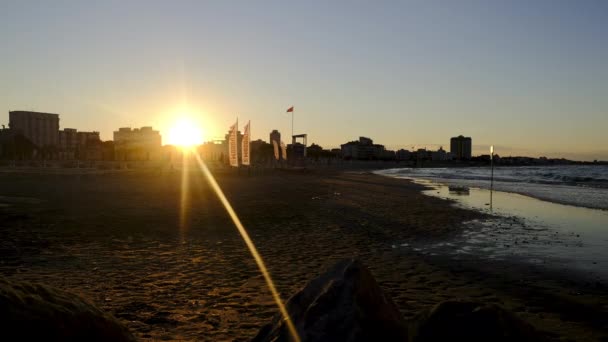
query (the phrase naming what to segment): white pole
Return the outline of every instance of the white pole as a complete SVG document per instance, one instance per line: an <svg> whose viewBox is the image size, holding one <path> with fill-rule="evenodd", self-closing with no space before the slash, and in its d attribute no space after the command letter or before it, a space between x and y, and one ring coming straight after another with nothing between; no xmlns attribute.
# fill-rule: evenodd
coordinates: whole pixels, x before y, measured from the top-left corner
<svg viewBox="0 0 608 342"><path fill-rule="evenodd" d="M490 208L492 211L492 205L493 185L493 156L494 148L492 144L490 148L491 156L491 178L490 197Z"/></svg>

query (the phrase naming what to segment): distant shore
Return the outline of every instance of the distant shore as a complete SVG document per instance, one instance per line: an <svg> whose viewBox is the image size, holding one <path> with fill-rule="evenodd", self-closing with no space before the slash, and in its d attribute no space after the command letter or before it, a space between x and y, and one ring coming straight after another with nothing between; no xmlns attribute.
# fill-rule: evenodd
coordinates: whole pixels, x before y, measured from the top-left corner
<svg viewBox="0 0 608 342"><path fill-rule="evenodd" d="M0 272L7 278L40 282L79 293L114 315L141 339L198 340L243 340L254 336L277 310L253 261L225 212L203 178L198 173L188 173L188 193L180 192L183 182L181 172L132 171L123 173L91 174L75 177L53 174L1 173L0 222ZM393 248L397 244L445 239L460 232L465 221L486 219L486 214L450 206L448 201L423 195L421 186L405 180L391 179L371 174L364 169L354 172L335 170L270 170L249 174L230 171L217 171L218 180L263 256L283 298L287 298L325 268L346 257L358 257L369 266L383 289L389 293L405 316L409 317L443 300L454 298L468 298L501 304L556 339L597 340L608 337L605 325L608 300L602 285L569 281L540 272L537 268L480 260L459 261Z"/></svg>

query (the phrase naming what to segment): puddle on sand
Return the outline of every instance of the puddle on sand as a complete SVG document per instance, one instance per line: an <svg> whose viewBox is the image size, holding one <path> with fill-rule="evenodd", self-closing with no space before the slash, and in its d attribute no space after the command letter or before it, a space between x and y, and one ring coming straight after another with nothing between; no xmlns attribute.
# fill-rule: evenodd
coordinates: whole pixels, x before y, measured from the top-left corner
<svg viewBox="0 0 608 342"><path fill-rule="evenodd" d="M456 200L455 205L494 214L497 218L470 221L465 224L466 228L460 235L450 240L421 245L413 244L401 248L417 249L419 253L448 255L456 259L470 256L499 260L511 260L550 267L583 271L594 277L608 281L608 211L570 206L543 201L517 194L493 191L492 196L492 208L490 209L490 190L471 188L454 190L447 186L426 181L416 181L432 188L423 193L432 196Z"/></svg>

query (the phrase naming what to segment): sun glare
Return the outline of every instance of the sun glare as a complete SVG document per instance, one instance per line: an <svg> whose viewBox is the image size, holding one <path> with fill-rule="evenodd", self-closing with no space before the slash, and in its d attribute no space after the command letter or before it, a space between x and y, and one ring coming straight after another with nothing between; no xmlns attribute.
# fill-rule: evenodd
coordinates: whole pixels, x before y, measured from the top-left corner
<svg viewBox="0 0 608 342"><path fill-rule="evenodd" d="M189 147L201 144L203 141L203 136L201 131L197 124L191 120L187 119L180 119L172 126L168 133L168 143L172 145L183 147Z"/></svg>

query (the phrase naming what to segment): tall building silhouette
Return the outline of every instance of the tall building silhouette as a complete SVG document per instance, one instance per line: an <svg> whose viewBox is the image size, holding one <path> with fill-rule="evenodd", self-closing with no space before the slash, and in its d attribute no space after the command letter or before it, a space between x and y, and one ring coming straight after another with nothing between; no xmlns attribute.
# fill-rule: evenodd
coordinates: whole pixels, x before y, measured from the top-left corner
<svg viewBox="0 0 608 342"><path fill-rule="evenodd" d="M460 136L451 138L450 151L455 158L459 160L467 160L471 159L472 155L472 139L469 137L465 137L461 135Z"/></svg>
<svg viewBox="0 0 608 342"><path fill-rule="evenodd" d="M25 111L9 111L9 126L11 130L22 135L33 143L38 147L58 146L59 142L59 114Z"/></svg>

